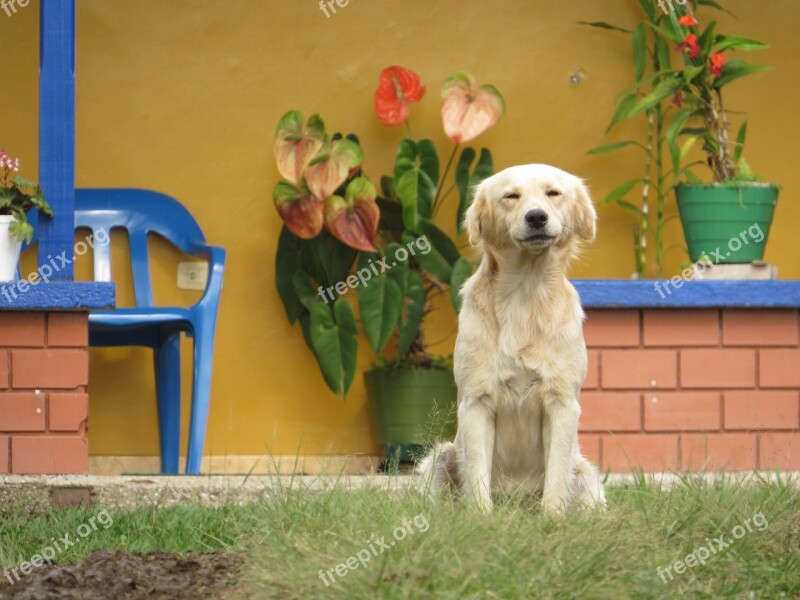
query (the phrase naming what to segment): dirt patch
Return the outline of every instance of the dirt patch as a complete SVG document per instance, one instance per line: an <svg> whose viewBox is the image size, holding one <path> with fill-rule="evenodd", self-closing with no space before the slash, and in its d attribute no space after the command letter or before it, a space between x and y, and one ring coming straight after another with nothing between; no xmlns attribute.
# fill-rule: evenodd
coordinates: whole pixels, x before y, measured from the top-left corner
<svg viewBox="0 0 800 600"><path fill-rule="evenodd" d="M229 553L188 553L182 557L162 552L144 553L112 552L101 548L80 562L63 566L55 565L39 568L12 585L4 578L0 579L0 598L18 600L78 599L83 600L133 600L154 598L171 599L224 598L235 584L241 559L238 555Z"/></svg>

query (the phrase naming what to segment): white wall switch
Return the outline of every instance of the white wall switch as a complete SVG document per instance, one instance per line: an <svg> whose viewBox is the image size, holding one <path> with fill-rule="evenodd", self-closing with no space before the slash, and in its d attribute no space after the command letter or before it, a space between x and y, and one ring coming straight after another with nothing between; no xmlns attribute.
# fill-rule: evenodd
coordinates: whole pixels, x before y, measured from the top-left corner
<svg viewBox="0 0 800 600"><path fill-rule="evenodd" d="M177 284L179 289L192 290L205 290L208 278L208 263L196 261L188 261L186 262L180 262L178 266L178 271Z"/></svg>

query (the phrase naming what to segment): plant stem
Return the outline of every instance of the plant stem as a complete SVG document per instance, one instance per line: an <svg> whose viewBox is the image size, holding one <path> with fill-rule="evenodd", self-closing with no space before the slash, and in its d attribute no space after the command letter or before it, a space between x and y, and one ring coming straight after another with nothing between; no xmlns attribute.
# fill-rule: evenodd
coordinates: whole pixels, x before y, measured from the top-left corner
<svg viewBox="0 0 800 600"><path fill-rule="evenodd" d="M665 201L663 163L663 141L662 134L664 117L662 106L659 104L656 108L656 173L657 177L656 188L656 212L655 247L656 261L653 275L660 278L663 265L663 249L664 207Z"/></svg>
<svg viewBox="0 0 800 600"><path fill-rule="evenodd" d="M408 119L407 118L404 122L405 127L408 138L413 139L413 137Z"/></svg>
<svg viewBox="0 0 800 600"><path fill-rule="evenodd" d="M452 152L449 158L444 171L440 179L440 183L437 187L437 191L432 204L432 216L435 216L438 206L437 200L439 200L443 183L445 182L459 146L459 143L454 144Z"/></svg>

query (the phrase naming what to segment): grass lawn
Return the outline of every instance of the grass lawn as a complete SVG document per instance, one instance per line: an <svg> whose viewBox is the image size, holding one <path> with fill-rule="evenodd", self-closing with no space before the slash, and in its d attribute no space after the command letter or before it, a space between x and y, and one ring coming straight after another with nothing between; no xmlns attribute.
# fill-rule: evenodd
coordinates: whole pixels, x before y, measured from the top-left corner
<svg viewBox="0 0 800 600"><path fill-rule="evenodd" d="M230 597L319 599L430 598L793 598L800 597L800 493L795 485L714 483L688 477L683 484L666 491L644 481L608 487L609 509L605 514L575 511L560 519L536 514L524 502L511 500L497 507L491 515L480 515L459 505L435 504L412 492L390 496L381 491L311 493L287 488L258 504L217 509L188 506L111 513L113 524L100 526L56 558L62 564L83 558L95 549L178 552L219 550L238 553L243 563ZM66 532L73 532L99 511L79 509L54 512L34 517L2 513L0 508L0 562L5 568L26 560Z"/></svg>

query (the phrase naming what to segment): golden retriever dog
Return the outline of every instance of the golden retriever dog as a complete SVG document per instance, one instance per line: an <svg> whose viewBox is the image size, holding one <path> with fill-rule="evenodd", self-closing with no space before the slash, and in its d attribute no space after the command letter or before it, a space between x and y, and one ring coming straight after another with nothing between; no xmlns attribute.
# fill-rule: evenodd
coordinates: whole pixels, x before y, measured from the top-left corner
<svg viewBox="0 0 800 600"><path fill-rule="evenodd" d="M483 252L479 269L466 281L461 292L463 299L455 352L455 377L458 388L458 428L455 440L438 446L419 466L435 492L453 485L461 489L464 499L485 511L491 510L495 496L522 491L540 502L544 511L561 512L572 502L604 508L606 496L596 468L581 454L578 443L579 392L587 370L587 356L582 327L584 316L578 294L565 275L581 244L595 239L596 213L583 180L549 165L533 164L508 168L481 182L464 220L471 244Z"/></svg>

